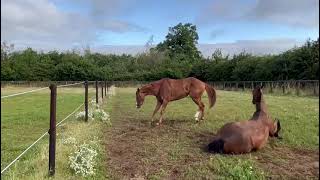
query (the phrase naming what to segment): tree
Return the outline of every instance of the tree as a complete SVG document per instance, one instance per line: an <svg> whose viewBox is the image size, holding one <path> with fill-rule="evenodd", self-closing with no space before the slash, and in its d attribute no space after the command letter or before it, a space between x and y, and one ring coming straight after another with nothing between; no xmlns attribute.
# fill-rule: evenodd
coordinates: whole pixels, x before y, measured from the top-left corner
<svg viewBox="0 0 320 180"><path fill-rule="evenodd" d="M196 26L191 24L192 23L188 23L184 24L180 23L179 24L173 27L169 27L169 31L164 42L159 43L155 48L159 51L167 51L169 54L170 58L174 59L183 60L188 60L190 61L199 60L201 56L201 54L198 50L196 46L198 39L198 34L196 30Z"/></svg>
<svg viewBox="0 0 320 180"><path fill-rule="evenodd" d="M211 60L215 62L216 63L217 63L228 60L229 55L228 55L224 57L223 56L221 49L216 49L212 55L211 58Z"/></svg>
<svg viewBox="0 0 320 180"><path fill-rule="evenodd" d="M1 45L1 61L7 60L8 58L8 54L9 56L10 52L12 52L14 48L14 44L12 44L8 45L6 41L3 41Z"/></svg>

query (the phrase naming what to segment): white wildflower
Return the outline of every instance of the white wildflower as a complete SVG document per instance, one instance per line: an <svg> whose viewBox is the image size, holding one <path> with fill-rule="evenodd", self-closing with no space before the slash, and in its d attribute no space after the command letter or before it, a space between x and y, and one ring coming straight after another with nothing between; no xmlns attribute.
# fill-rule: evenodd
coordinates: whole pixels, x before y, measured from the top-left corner
<svg viewBox="0 0 320 180"><path fill-rule="evenodd" d="M87 144L83 143L85 144L80 145L76 152L75 152L69 156L70 164L70 168L77 174L81 174L82 176L93 175L94 173L95 160L97 155L98 155L97 151L91 147Z"/></svg>
<svg viewBox="0 0 320 180"><path fill-rule="evenodd" d="M77 143L75 138L73 137L68 137L70 138L62 139L62 144L76 144Z"/></svg>

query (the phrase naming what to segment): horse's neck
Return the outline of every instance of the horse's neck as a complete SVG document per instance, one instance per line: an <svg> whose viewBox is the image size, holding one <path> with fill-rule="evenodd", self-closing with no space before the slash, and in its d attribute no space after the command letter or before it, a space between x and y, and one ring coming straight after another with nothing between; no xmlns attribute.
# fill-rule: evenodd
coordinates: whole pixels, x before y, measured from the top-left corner
<svg viewBox="0 0 320 180"><path fill-rule="evenodd" d="M265 100L261 100L261 102L256 104L256 112L263 112L267 113L267 107L264 101Z"/></svg>
<svg viewBox="0 0 320 180"><path fill-rule="evenodd" d="M253 115L251 119L263 119L268 118L267 108L265 103L263 99L260 101L262 102L256 103L256 110Z"/></svg>
<svg viewBox="0 0 320 180"><path fill-rule="evenodd" d="M147 95L151 95L156 96L157 92L156 93L156 89L152 88L149 88L144 90L146 94Z"/></svg>

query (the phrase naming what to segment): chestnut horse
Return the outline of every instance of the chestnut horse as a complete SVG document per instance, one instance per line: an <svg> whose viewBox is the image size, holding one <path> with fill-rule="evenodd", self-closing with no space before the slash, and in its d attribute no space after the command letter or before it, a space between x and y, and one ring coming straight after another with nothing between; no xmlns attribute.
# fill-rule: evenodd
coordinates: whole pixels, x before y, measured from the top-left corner
<svg viewBox="0 0 320 180"><path fill-rule="evenodd" d="M153 113L152 118L152 122L155 115L161 107L159 123L158 121L157 125L161 124L163 119L163 115L167 105L171 101L173 101L181 99L189 95L192 99L198 106L199 108L195 116L196 121L204 119L204 110L205 104L201 101L201 97L204 91L206 91L208 95L209 103L209 108L213 107L216 101L216 92L214 88L207 84L193 77L182 79L174 79L164 78L141 87L137 89L136 94L136 107L139 108L141 107L144 101L145 96L151 95L156 97L157 101L157 104Z"/></svg>
<svg viewBox="0 0 320 180"><path fill-rule="evenodd" d="M270 118L267 113L265 101L264 102L262 91L262 87L258 86L252 91L253 96L252 103L256 105L256 110L251 119L246 121L228 123L223 126L218 132L212 143L209 144L208 147L209 152L220 153L230 153L234 154L247 153L253 150L257 150L262 148L267 142L269 136L274 137L278 137L278 134L281 128L280 121L276 119L275 123Z"/></svg>

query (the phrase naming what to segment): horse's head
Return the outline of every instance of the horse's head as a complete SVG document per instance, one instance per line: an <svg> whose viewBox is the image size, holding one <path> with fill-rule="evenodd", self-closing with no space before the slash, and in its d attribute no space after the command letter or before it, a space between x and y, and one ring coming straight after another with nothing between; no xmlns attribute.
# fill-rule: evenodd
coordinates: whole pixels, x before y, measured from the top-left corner
<svg viewBox="0 0 320 180"><path fill-rule="evenodd" d="M262 98L262 90L263 86L264 85L260 86L259 85L255 87L252 92L253 97L252 102L253 104L260 103Z"/></svg>
<svg viewBox="0 0 320 180"><path fill-rule="evenodd" d="M272 126L269 131L269 135L272 137L278 137L279 139L279 131L281 130L281 126L280 121L281 120L275 119L274 124L273 122Z"/></svg>
<svg viewBox="0 0 320 180"><path fill-rule="evenodd" d="M141 107L144 101L145 93L143 93L141 89L138 88L136 92L136 107L139 108Z"/></svg>

